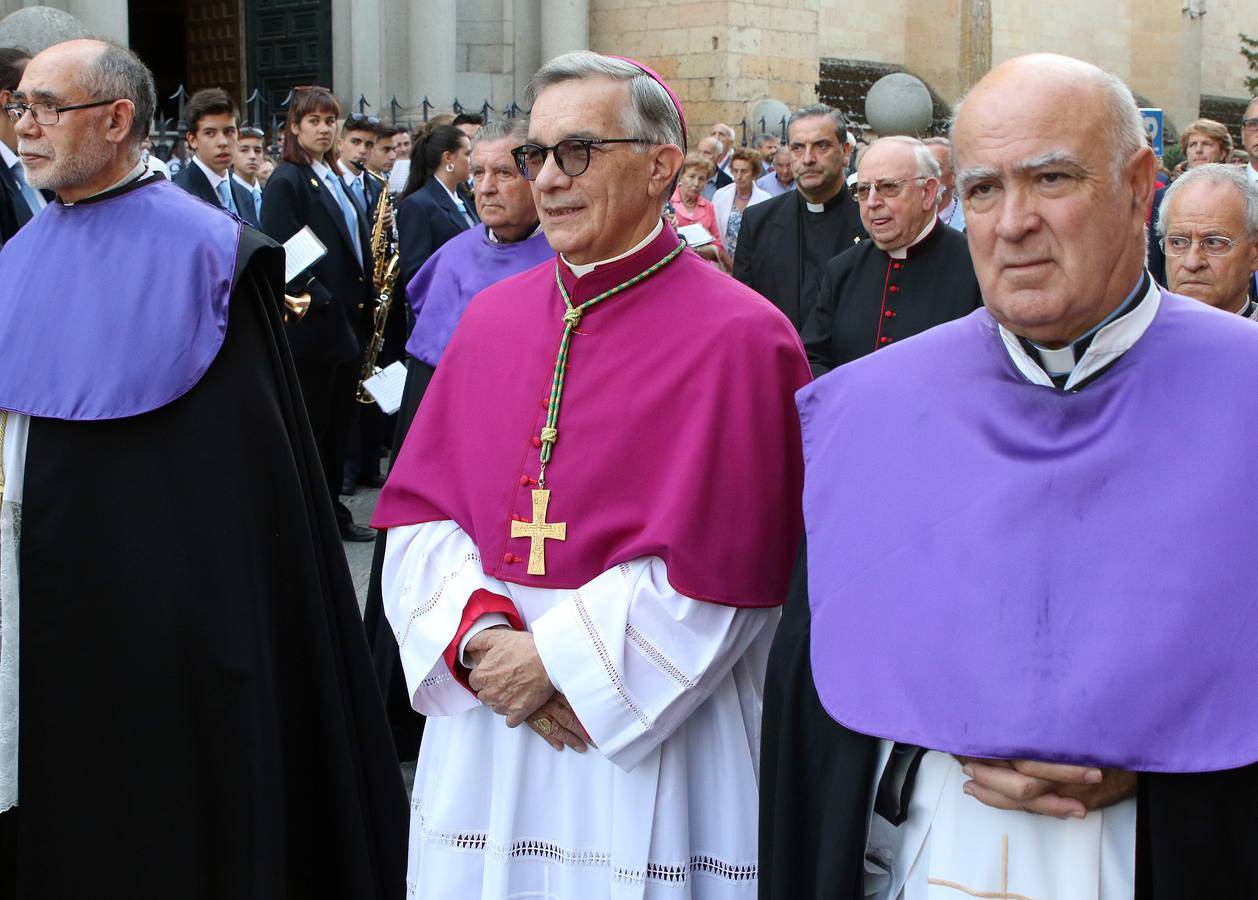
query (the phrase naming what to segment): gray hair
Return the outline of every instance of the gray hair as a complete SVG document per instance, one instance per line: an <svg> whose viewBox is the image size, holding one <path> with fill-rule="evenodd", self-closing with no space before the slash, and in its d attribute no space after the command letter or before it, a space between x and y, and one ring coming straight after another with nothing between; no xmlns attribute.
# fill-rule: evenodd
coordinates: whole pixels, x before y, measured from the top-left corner
<svg viewBox="0 0 1258 900"><path fill-rule="evenodd" d="M527 102L532 105L545 88L565 81L599 77L629 82L630 102L623 111L622 125L626 137L639 137L647 144L687 147L678 109L662 85L634 64L588 51L578 51L561 55L544 64L534 76L527 90Z"/></svg>
<svg viewBox="0 0 1258 900"><path fill-rule="evenodd" d="M509 138L523 143L527 141L527 134L529 121L527 117L519 116L519 117L496 120L488 122L481 126L475 134L472 141L473 151L480 142L491 141Z"/></svg>
<svg viewBox="0 0 1258 900"><path fill-rule="evenodd" d="M1250 182L1243 170L1230 164L1215 163L1201 165L1188 170L1168 187L1158 208L1156 228L1159 238L1166 238L1168 211L1171 199L1187 185L1199 182L1220 185L1230 185L1236 188L1244 205L1244 217L1247 239L1258 239L1258 185Z"/></svg>
<svg viewBox="0 0 1258 900"><path fill-rule="evenodd" d="M758 133L753 138L751 144L754 149L760 150L767 141L780 141L777 135L766 133Z"/></svg>
<svg viewBox="0 0 1258 900"><path fill-rule="evenodd" d="M134 52L111 41L103 41L103 49L93 62L78 75L79 82L93 94L103 99L129 99L134 107L134 117L130 132L133 145L138 147L148 135L156 109L156 91L152 73Z"/></svg>
<svg viewBox="0 0 1258 900"><path fill-rule="evenodd" d="M848 125L846 119L841 111L823 104L812 104L799 108L792 113L787 122L788 133L791 126L797 121L801 119L821 116L829 117L832 121L836 130L836 135L839 141L844 144L850 144L848 132Z"/></svg>
<svg viewBox="0 0 1258 900"><path fill-rule="evenodd" d="M930 152L924 142L913 137L900 135L892 135L877 139L870 146L882 143L893 143L902 144L912 148L917 167L917 176L927 178L933 178L938 182L941 178L941 168L938 162Z"/></svg>
<svg viewBox="0 0 1258 900"><path fill-rule="evenodd" d="M1104 107L1102 133L1111 149L1111 174L1116 185L1121 179L1122 172L1132 155L1147 146L1143 121L1138 105L1129 87L1119 77L1091 65L1096 73L1096 85L1100 88ZM968 93L954 107L949 130L955 128L955 124L967 99Z"/></svg>

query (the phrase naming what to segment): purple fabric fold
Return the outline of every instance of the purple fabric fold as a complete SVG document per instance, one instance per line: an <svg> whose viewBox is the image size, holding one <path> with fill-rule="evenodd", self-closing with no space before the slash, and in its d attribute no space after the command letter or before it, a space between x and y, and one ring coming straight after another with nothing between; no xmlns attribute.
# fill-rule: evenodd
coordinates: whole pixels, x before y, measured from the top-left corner
<svg viewBox="0 0 1258 900"><path fill-rule="evenodd" d="M1168 293L1146 334L1099 379L1075 394L1029 384L1014 367L985 309L840 368L798 392L803 434L813 671L821 701L833 719L856 731L958 754L1003 758L1029 758L1160 772L1195 772L1232 768L1258 761L1258 570L1252 550L1258 535L1258 326Z"/></svg>
<svg viewBox="0 0 1258 900"><path fill-rule="evenodd" d="M508 245L489 241L486 225L480 224L459 234L437 250L411 280L405 291L416 322L405 349L411 356L431 366L436 367L471 298L485 288L555 257L541 230L524 240Z"/></svg>
<svg viewBox="0 0 1258 900"><path fill-rule="evenodd" d="M70 420L104 420L137 415L164 406L194 387L212 363L225 337L241 222L161 179L104 199L66 206L54 201L0 249L0 408L29 415Z"/></svg>

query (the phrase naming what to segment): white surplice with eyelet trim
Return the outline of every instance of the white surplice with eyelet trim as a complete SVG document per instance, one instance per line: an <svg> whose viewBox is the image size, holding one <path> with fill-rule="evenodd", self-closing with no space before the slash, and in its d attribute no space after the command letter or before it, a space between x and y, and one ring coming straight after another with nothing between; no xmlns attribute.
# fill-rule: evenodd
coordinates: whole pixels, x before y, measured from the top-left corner
<svg viewBox="0 0 1258 900"><path fill-rule="evenodd" d="M413 706L429 717L422 742L412 802L408 896L430 900L587 900L641 898L755 900L756 889L759 740L763 677L777 609L736 609L686 598L668 584L664 562L652 556L617 566L576 590L547 590L506 583L485 575L476 546L454 522L446 521L390 529L382 579L386 614L397 638ZM453 679L441 655L455 635L467 599L479 588L510 598L533 636L550 679L562 690L599 748L557 752L526 726L513 729Z"/></svg>

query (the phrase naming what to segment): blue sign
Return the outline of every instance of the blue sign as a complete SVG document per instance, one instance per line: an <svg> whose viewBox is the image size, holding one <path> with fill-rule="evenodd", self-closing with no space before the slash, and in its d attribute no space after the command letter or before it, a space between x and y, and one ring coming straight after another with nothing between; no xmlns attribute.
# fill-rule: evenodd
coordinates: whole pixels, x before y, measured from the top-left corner
<svg viewBox="0 0 1258 900"><path fill-rule="evenodd" d="M1163 110L1159 108L1141 108L1140 111L1146 134L1155 153L1160 159L1163 155Z"/></svg>

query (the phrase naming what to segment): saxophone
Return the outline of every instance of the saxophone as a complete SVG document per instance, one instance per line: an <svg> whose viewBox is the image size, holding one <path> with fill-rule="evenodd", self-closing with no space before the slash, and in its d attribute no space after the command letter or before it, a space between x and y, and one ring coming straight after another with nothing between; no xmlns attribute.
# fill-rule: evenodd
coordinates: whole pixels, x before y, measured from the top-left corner
<svg viewBox="0 0 1258 900"><path fill-rule="evenodd" d="M364 359L357 390L357 398L360 403L369 404L375 402L363 386L365 381L380 371L377 361L385 340L385 331L392 301L392 296L400 263L400 258L395 237L395 225L386 227L392 208L387 179L372 172L363 165L355 163L361 171L381 184L381 193L375 209L371 238L371 250L374 262L373 281L377 296L373 309L372 333L364 353Z"/></svg>

